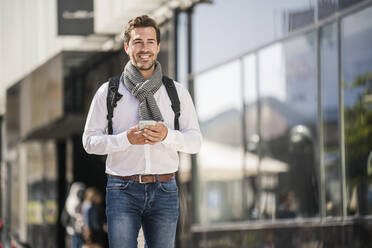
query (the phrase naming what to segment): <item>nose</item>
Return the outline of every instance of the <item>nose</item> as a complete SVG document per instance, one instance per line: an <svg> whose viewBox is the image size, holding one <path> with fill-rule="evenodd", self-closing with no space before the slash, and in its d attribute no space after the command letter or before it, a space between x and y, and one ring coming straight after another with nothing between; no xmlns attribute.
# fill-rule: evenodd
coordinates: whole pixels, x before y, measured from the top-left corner
<svg viewBox="0 0 372 248"><path fill-rule="evenodd" d="M141 51L146 52L148 51L148 46L145 42L143 45L142 43L141 50Z"/></svg>

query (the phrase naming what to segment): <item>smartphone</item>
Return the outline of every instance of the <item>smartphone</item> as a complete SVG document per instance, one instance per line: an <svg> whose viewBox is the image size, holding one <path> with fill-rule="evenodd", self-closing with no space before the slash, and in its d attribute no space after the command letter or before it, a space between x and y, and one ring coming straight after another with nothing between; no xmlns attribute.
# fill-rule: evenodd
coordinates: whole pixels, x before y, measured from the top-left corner
<svg viewBox="0 0 372 248"><path fill-rule="evenodd" d="M143 121L139 121L139 130L142 130L148 126L155 126L157 122L153 120L141 120Z"/></svg>

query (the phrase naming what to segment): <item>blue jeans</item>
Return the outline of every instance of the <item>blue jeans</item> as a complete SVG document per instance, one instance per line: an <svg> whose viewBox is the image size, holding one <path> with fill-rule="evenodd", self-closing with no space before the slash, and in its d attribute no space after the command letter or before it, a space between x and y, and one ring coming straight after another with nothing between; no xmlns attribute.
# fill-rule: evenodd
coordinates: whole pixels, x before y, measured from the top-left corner
<svg viewBox="0 0 372 248"><path fill-rule="evenodd" d="M106 191L106 211L108 228L109 248L137 248L137 238L141 225L143 230L146 244L145 247L152 248L173 248L174 246L179 210L178 190L174 176L171 182L162 182L143 184L130 180L109 176Z"/></svg>
<svg viewBox="0 0 372 248"><path fill-rule="evenodd" d="M83 245L83 239L81 235L79 234L75 234L71 236L71 248L81 248Z"/></svg>

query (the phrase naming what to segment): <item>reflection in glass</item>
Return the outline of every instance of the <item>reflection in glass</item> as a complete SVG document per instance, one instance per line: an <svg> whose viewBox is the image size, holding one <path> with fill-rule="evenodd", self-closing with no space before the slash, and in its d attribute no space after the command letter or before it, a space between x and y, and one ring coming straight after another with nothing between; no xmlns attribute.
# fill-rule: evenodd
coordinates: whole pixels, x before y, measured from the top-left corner
<svg viewBox="0 0 372 248"><path fill-rule="evenodd" d="M338 1L339 0L318 0L318 19L323 19L333 14L337 11Z"/></svg>
<svg viewBox="0 0 372 248"><path fill-rule="evenodd" d="M349 215L363 215L372 213L372 172L369 166L370 162L368 159L372 150L372 52L371 48L372 40L372 9L371 7L344 19L341 24L342 40L342 72L343 96L344 129L345 141L345 159L347 178L347 188L348 200L347 207Z"/></svg>
<svg viewBox="0 0 372 248"><path fill-rule="evenodd" d="M37 141L24 143L24 147L27 155L27 182L28 186L27 207L27 220L29 236L29 243L34 247L52 247L56 242L56 224L58 215L57 202L57 171L56 150L55 143L51 140L46 141ZM43 236L48 236L48 243L45 243L45 239L39 238Z"/></svg>
<svg viewBox="0 0 372 248"><path fill-rule="evenodd" d="M311 32L300 37L289 40L284 43L277 43L259 52L259 91L261 103L260 112L261 150L261 155L259 167L259 183L261 191L260 200L260 212L261 218L268 219L280 218L309 217L317 216L319 212L317 168L318 163L316 154L317 134L317 94L315 33Z"/></svg>
<svg viewBox="0 0 372 248"><path fill-rule="evenodd" d="M340 9L344 9L356 4L357 3L362 1L364 0L337 0L339 1L338 5Z"/></svg>
<svg viewBox="0 0 372 248"><path fill-rule="evenodd" d="M245 214L245 218L252 219L259 219L258 210L259 194L257 184L259 156L258 155L259 138L258 131L258 99L256 67L256 55L254 54L245 57L243 60L244 76L244 107L245 141L245 149L243 169L244 171L243 200Z"/></svg>
<svg viewBox="0 0 372 248"><path fill-rule="evenodd" d="M326 216L340 216L342 213L341 190L341 174L339 144L339 114L338 79L338 54L337 31L337 24L333 23L321 29L320 53L321 65L321 108L323 119L323 142L324 152L323 161L325 169L325 178Z"/></svg>
<svg viewBox="0 0 372 248"><path fill-rule="evenodd" d="M318 0L231 0L212 0L213 4L198 4L193 8L192 43L193 71L198 72L215 65L239 56L244 53L267 43L286 36L290 31L315 22L314 11ZM220 38L223 33L223 39Z"/></svg>
<svg viewBox="0 0 372 248"><path fill-rule="evenodd" d="M239 61L235 61L202 74L195 77L196 104L200 122L201 130L203 134L203 142L201 150L197 157L199 185L199 222L204 223L220 221L226 221L241 220L243 215L242 190L242 174L243 156L241 114L242 109L241 105L241 90L240 67Z"/></svg>

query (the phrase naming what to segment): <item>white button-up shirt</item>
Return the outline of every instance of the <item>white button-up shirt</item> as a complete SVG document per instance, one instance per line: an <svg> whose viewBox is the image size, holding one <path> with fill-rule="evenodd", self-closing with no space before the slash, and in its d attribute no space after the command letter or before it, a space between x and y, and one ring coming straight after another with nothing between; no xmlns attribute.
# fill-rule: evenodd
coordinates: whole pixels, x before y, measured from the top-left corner
<svg viewBox="0 0 372 248"><path fill-rule="evenodd" d="M171 101L163 84L154 95L155 99L164 119L164 123L168 128L168 134L164 140L154 145L133 145L128 141L127 134L128 129L138 124L139 120L139 101L134 97L130 93L121 82L117 91L124 96L117 103L117 107L114 108L113 127L113 135L107 135L107 107L106 102L108 87L108 82L105 82L98 90L93 98L87 118L85 128L83 135L83 146L88 153L93 154L103 155L107 154L106 167L106 173L113 175L129 176L139 174L164 174L178 171L178 166L179 160L177 152L192 153L197 153L200 149L202 138L194 105L187 89L179 83L175 82L180 102L180 107L179 130L174 130L174 113L171 107Z"/></svg>

